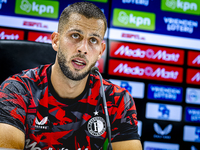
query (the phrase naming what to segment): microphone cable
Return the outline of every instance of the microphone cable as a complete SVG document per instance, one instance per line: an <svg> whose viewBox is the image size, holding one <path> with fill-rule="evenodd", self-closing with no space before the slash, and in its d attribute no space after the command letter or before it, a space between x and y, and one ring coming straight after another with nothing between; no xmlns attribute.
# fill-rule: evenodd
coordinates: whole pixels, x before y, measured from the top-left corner
<svg viewBox="0 0 200 150"><path fill-rule="evenodd" d="M98 74L100 78L101 85L100 88L102 93L103 99L103 103L105 114L107 126L108 132L108 143L107 150L112 150L111 139L111 127L109 117L108 111L107 107L105 94L104 90L103 83L102 75L100 73L98 68L96 67L92 67L91 72L94 74Z"/></svg>

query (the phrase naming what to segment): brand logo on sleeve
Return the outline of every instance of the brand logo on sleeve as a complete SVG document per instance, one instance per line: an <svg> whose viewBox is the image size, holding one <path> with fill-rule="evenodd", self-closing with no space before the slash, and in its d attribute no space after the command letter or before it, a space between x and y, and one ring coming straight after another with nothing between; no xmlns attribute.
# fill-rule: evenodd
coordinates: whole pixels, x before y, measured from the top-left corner
<svg viewBox="0 0 200 150"><path fill-rule="evenodd" d="M113 23L114 26L124 27L129 28L138 29L154 31L155 29L155 14L153 13L142 12L129 10L115 8L114 10Z"/></svg>
<svg viewBox="0 0 200 150"><path fill-rule="evenodd" d="M54 18L58 18L59 6L59 2L57 1L47 1L31 0L16 0L15 11L16 14L20 14L34 16L41 17Z"/></svg>
<svg viewBox="0 0 200 150"><path fill-rule="evenodd" d="M200 15L200 1L198 0L162 0L161 3L161 9L165 11L169 11L181 13L191 14L196 15Z"/></svg>

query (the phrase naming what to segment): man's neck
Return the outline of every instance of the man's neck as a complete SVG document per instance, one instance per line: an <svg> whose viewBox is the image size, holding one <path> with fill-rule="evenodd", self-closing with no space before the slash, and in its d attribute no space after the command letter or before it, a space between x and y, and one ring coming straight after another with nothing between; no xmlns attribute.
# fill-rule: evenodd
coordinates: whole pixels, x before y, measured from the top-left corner
<svg viewBox="0 0 200 150"><path fill-rule="evenodd" d="M87 83L88 76L87 75L84 79L77 81L72 80L66 77L61 71L62 70L57 70L55 69L60 69L54 64L52 67L51 77L51 81L54 88L57 94L62 98L66 98L73 99L79 96L84 90Z"/></svg>

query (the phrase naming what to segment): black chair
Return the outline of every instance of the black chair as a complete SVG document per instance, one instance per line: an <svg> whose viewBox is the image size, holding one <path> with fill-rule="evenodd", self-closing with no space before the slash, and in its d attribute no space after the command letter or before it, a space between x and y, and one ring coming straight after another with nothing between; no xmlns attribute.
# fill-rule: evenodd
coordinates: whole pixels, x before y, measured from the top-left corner
<svg viewBox="0 0 200 150"><path fill-rule="evenodd" d="M55 61L56 51L54 51L51 44L35 42L28 41L12 40L0 40L0 83L2 83L5 79L11 75L18 73L19 73L23 70L36 67L40 65L53 63Z"/></svg>

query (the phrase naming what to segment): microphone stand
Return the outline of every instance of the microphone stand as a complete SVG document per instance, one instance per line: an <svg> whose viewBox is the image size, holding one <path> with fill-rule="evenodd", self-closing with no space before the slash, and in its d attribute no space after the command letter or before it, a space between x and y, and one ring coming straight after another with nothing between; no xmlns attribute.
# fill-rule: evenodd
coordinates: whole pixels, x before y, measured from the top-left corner
<svg viewBox="0 0 200 150"><path fill-rule="evenodd" d="M108 111L106 101L104 89L103 85L103 81L102 77L100 73L97 69L93 70L99 75L101 84L101 88L100 86L103 98L103 102L105 114L107 124L108 134L108 145L107 150L112 150L111 139L111 125L110 124Z"/></svg>

